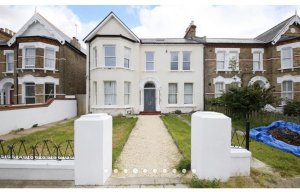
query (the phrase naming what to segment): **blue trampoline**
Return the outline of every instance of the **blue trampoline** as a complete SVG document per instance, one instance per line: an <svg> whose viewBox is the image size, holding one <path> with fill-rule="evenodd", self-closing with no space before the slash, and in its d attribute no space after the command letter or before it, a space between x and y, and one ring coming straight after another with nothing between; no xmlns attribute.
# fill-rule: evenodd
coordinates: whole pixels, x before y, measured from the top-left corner
<svg viewBox="0 0 300 192"><path fill-rule="evenodd" d="M300 157L300 146L296 146L288 144L282 141L278 140L268 133L269 130L275 128L286 128L296 133L300 134L300 125L294 124L296 123L281 121L276 121L267 126L263 126L251 129L250 132L250 137L255 140L258 141L262 142L266 144L279 149L293 154L299 157Z"/></svg>

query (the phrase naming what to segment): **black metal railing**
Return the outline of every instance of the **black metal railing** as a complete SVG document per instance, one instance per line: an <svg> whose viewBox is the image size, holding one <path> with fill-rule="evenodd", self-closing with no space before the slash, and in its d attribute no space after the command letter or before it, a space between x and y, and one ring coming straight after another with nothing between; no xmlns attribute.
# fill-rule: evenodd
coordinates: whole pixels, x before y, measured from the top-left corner
<svg viewBox="0 0 300 192"><path fill-rule="evenodd" d="M43 140L39 142L33 144L23 139L21 139L11 143L13 142L7 142L4 140L0 140L0 159L22 159L27 160L25 159L32 160L73 160L74 158L74 141L72 140L67 140L64 142L57 144L50 140L46 139Z"/></svg>
<svg viewBox="0 0 300 192"><path fill-rule="evenodd" d="M231 134L231 146L235 148L246 148L250 146L247 146L247 141L246 141L247 139L246 134L245 132L238 129L233 128Z"/></svg>

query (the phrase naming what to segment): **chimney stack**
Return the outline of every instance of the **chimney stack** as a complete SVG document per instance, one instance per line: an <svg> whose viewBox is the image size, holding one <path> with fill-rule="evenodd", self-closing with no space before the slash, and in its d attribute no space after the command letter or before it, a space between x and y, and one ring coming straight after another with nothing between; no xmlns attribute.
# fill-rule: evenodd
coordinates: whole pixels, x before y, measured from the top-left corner
<svg viewBox="0 0 300 192"><path fill-rule="evenodd" d="M186 29L184 38L186 39L190 39L196 37L196 25L194 25L194 21L191 21L191 22L187 29Z"/></svg>
<svg viewBox="0 0 300 192"><path fill-rule="evenodd" d="M81 49L81 46L77 38L75 37L73 37L70 43L72 45L79 50Z"/></svg>

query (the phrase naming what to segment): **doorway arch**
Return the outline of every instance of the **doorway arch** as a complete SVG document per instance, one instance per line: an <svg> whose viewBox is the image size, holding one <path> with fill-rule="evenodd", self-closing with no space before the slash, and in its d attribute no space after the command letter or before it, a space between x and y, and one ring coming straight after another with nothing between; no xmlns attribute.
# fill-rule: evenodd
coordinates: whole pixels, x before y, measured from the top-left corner
<svg viewBox="0 0 300 192"><path fill-rule="evenodd" d="M160 90L161 86L159 80L153 77L147 77L140 81L140 112L147 111L147 112L154 111L160 111ZM146 103L146 101L149 101L149 103ZM149 100L150 98L150 102Z"/></svg>

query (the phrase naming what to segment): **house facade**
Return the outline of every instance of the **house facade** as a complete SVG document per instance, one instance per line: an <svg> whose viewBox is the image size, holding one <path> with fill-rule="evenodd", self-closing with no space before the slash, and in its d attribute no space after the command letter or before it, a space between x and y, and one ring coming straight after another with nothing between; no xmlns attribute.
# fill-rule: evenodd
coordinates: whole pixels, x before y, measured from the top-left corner
<svg viewBox="0 0 300 192"><path fill-rule="evenodd" d="M85 50L81 48L78 39L69 37L62 32L38 13L35 13L25 25L15 34L10 33L10 36L0 35L0 87L1 105L22 104L44 103L51 98L75 98L75 94L85 94L85 69L86 57ZM0 34L4 34L1 30Z"/></svg>
<svg viewBox="0 0 300 192"><path fill-rule="evenodd" d="M300 17L296 14L253 39L207 38L205 44L204 53L205 95L206 99L219 97L231 86L245 86L256 83L265 88L274 87L274 95L282 99L281 105L285 104L286 100L299 99L300 97L300 26Z"/></svg>
<svg viewBox="0 0 300 192"><path fill-rule="evenodd" d="M173 38L141 39L136 36L112 11L108 16L91 31L84 40L87 44L88 53L87 66L87 75L88 79L87 84L87 111L92 113L103 112L114 115L123 114L138 114L142 112L159 112L166 113L178 110L182 112L189 112L199 110L203 110L204 105L203 70L203 43L199 37L197 41L192 39L182 38Z"/></svg>

